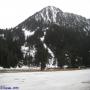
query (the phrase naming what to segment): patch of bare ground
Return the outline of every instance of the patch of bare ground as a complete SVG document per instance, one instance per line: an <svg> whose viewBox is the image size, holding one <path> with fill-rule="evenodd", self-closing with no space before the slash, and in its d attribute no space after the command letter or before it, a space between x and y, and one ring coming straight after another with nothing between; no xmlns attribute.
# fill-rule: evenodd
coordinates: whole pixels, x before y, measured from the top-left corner
<svg viewBox="0 0 90 90"><path fill-rule="evenodd" d="M16 72L14 73L18 72L16 73L21 72L47 72L60 71L68 71L77 70L81 70L78 68L69 68L65 69L61 68L48 68L42 71L39 69L12 69L14 70L10 69L4 69L0 70L0 73L13 73Z"/></svg>

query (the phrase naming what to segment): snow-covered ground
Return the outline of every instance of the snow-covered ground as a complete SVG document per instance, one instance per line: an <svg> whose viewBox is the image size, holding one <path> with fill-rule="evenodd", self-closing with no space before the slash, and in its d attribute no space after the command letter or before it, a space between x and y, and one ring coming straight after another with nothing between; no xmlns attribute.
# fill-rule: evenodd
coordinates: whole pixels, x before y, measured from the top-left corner
<svg viewBox="0 0 90 90"><path fill-rule="evenodd" d="M0 73L0 88L3 88L1 89L0 90L6 90L5 88L8 87L9 87L9 88L8 90L90 90L90 69L85 69L87 70L83 70L67 71L57 71L53 72L55 71L51 72L28 72L12 73ZM15 87L13 88L15 89L10 89L10 86L11 88Z"/></svg>

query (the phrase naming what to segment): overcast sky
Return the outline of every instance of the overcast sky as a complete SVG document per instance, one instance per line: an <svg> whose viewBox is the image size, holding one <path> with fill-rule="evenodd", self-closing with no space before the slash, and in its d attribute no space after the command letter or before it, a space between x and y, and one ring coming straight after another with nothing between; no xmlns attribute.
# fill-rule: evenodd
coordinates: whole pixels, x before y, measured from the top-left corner
<svg viewBox="0 0 90 90"><path fill-rule="evenodd" d="M8 28L13 27L17 25L23 21L27 18L32 15L36 12L47 6L54 6L59 8L63 11L65 12L69 12L84 16L84 17L89 18L90 18L90 0L0 0L0 28Z"/></svg>

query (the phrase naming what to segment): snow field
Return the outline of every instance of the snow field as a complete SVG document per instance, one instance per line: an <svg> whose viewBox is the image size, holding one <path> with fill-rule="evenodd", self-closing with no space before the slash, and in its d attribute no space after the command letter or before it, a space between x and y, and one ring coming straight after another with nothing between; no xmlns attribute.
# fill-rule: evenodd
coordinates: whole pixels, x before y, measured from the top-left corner
<svg viewBox="0 0 90 90"><path fill-rule="evenodd" d="M0 87L2 84L2 86L4 85L6 87L19 87L16 89L12 89L15 90L90 90L90 69L85 69L87 70L83 70L67 71L63 71L47 72L24 72L20 73L22 72L18 73L0 73ZM1 89L4 90L6 89Z"/></svg>

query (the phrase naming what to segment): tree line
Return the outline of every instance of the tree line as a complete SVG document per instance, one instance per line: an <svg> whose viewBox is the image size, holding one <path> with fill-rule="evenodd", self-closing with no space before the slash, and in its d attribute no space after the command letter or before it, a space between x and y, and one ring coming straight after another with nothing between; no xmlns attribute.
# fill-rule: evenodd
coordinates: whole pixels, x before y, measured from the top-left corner
<svg viewBox="0 0 90 90"><path fill-rule="evenodd" d="M0 29L0 66L5 67L3 68L8 68L13 67L20 66L20 67L24 65L31 66L29 65L36 66L40 66L42 71L43 70L44 70L46 66L47 63L48 65L49 60L51 57L47 49L47 48L44 47L43 42L42 43L40 39L44 34L42 27L38 29L33 36L31 36L27 37L27 40L25 41L25 36L23 30L22 32L22 28L17 28L5 29L7 30ZM75 28L71 27L58 26L54 24L51 24L46 32L44 43L51 49L55 56L55 60L57 60L57 66L59 67L63 67L63 65L68 65L70 67L86 66L90 66L90 31L87 31L87 32L83 30L83 27L79 27ZM21 46L25 44L25 43L26 42L27 42L26 46L31 47L35 46L36 52L35 51L35 56L33 57L29 54L30 55L26 54L24 57L22 50L21 51ZM2 36L3 35L5 36Z"/></svg>

